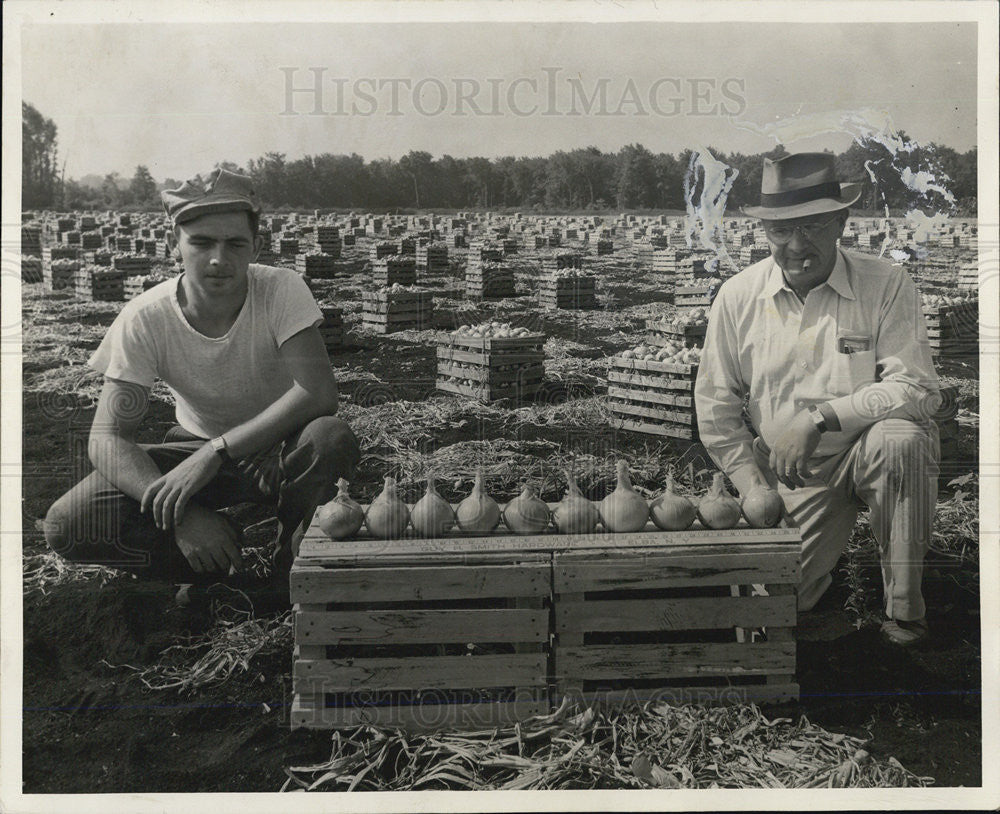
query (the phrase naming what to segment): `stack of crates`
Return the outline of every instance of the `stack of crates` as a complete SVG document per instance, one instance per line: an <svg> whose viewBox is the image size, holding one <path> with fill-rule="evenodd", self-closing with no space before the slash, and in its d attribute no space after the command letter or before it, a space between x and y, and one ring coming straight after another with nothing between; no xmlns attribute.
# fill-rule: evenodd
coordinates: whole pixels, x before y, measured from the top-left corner
<svg viewBox="0 0 1000 814"><path fill-rule="evenodd" d="M387 257L399 254L399 248L396 243L389 241L376 241L369 246L369 259L374 267L377 261Z"/></svg>
<svg viewBox="0 0 1000 814"><path fill-rule="evenodd" d="M958 303L934 306L924 306L923 311L932 354L935 360L965 358L978 355L979 327L978 297Z"/></svg>
<svg viewBox="0 0 1000 814"><path fill-rule="evenodd" d="M336 259L331 255L317 251L295 255L295 269L299 274L318 279L330 279L334 277L336 269Z"/></svg>
<svg viewBox="0 0 1000 814"><path fill-rule="evenodd" d="M372 292L362 292L363 326L380 334L387 334L404 330L425 330L431 328L433 321L433 293L424 289L393 286Z"/></svg>
<svg viewBox="0 0 1000 814"><path fill-rule="evenodd" d="M416 264L414 258L406 256L389 255L373 261L373 280L376 285L384 288L394 285L413 286L416 282Z"/></svg>
<svg viewBox="0 0 1000 814"><path fill-rule="evenodd" d="M53 292L59 290L73 288L75 276L81 267L80 261L76 259L56 259L46 264L43 258L43 266L42 270L44 290L48 292Z"/></svg>
<svg viewBox="0 0 1000 814"><path fill-rule="evenodd" d="M342 311L338 308L326 306L321 308L323 316L323 323L318 327L328 354L344 347L344 331Z"/></svg>
<svg viewBox="0 0 1000 814"><path fill-rule="evenodd" d="M437 385L438 389L471 397L484 402L508 399L519 401L534 396L542 386L544 375L544 335L537 334L521 337L474 337L451 332L437 347L438 368Z"/></svg>
<svg viewBox="0 0 1000 814"><path fill-rule="evenodd" d="M416 252L416 267L418 271L427 274L447 273L449 269L448 248L446 244L437 242L427 243L418 245Z"/></svg>
<svg viewBox="0 0 1000 814"><path fill-rule="evenodd" d="M340 258L342 251L342 242L338 227L329 225L318 225L316 228L316 245L322 253L336 259Z"/></svg>
<svg viewBox="0 0 1000 814"><path fill-rule="evenodd" d="M123 286L125 299L129 300L138 296L145 291L156 286L168 279L167 277L157 274L152 274L145 276L133 276L125 278Z"/></svg>
<svg viewBox="0 0 1000 814"><path fill-rule="evenodd" d="M124 283L128 272L104 269L100 267L87 265L81 267L74 273L73 280L74 290L77 296L94 301L121 301L125 299Z"/></svg>
<svg viewBox="0 0 1000 814"><path fill-rule="evenodd" d="M152 272L152 260L149 256L122 254L114 254L111 259L111 266L114 271L122 273L126 277L131 276L146 275Z"/></svg>
<svg viewBox="0 0 1000 814"><path fill-rule="evenodd" d="M680 316L685 319L692 310L701 308L709 309L722 281L718 279L713 279L702 284L690 286L681 286L676 289L674 295L674 304Z"/></svg>
<svg viewBox="0 0 1000 814"><path fill-rule="evenodd" d="M707 330L707 322L701 325L678 318L674 320L658 319L650 319L646 321L647 334L645 340L647 344L658 347L664 347L674 343L680 344L687 348L703 347Z"/></svg>
<svg viewBox="0 0 1000 814"><path fill-rule="evenodd" d="M485 256L494 254L494 250L483 248L476 254L471 253L467 264L465 280L466 284L465 289L467 298L483 299L492 298L504 298L516 296L514 268L510 265L494 260L486 260Z"/></svg>
<svg viewBox="0 0 1000 814"><path fill-rule="evenodd" d="M548 309L585 310L597 308L595 277L578 268L568 268L558 271L551 272L542 279L539 289L539 306Z"/></svg>
<svg viewBox="0 0 1000 814"><path fill-rule="evenodd" d="M608 396L611 415L611 424L614 428L692 440L699 440L693 393L698 365L615 356L610 360L608 376Z"/></svg>

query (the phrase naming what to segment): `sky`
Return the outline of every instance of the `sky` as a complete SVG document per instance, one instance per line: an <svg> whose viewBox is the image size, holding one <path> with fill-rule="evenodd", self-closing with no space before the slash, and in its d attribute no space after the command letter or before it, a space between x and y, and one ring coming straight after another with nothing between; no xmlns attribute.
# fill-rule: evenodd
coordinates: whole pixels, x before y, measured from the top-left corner
<svg viewBox="0 0 1000 814"><path fill-rule="evenodd" d="M708 146L727 152L755 153L772 148L778 139L794 150L847 148L853 128L843 123L852 116L903 130L919 143L936 142L964 151L976 145L976 28L974 23L659 23L295 23L26 25L22 31L22 97L58 125L60 158L68 178L116 171L128 178L143 163L157 179L189 177L227 159L243 165L271 150L293 159L308 154L356 152L367 159L398 157L413 149L456 156L544 155L591 145L610 152L635 141L658 153Z"/></svg>

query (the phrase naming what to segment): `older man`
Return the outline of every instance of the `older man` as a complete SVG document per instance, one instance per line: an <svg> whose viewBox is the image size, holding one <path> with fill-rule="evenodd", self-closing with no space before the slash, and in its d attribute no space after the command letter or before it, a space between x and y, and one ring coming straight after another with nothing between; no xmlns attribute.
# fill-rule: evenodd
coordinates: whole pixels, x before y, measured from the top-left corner
<svg viewBox="0 0 1000 814"><path fill-rule="evenodd" d="M318 328L323 316L301 277L291 271L251 264L262 244L257 232L260 211L249 178L218 169L206 182L196 178L162 195L183 265L182 274L147 291L125 305L88 363L105 377L87 449L96 470L56 502L48 512L44 530L49 545L68 560L106 565L147 577L198 585L244 571L239 532L216 509L247 501L276 504L277 530L272 554L277 592L287 592L287 573L302 536L318 503L331 499L338 476L349 477L360 456L357 441L345 423L334 415L338 405L337 387ZM134 438L147 411L150 389L160 377L175 397L177 423L161 444L138 444Z"/></svg>
<svg viewBox="0 0 1000 814"><path fill-rule="evenodd" d="M832 154L802 153L764 162L760 206L745 211L762 221L772 255L723 283L712 308L695 395L701 441L742 495L762 480L777 488L803 539L799 610L811 610L832 581L830 573L849 540L861 501L871 509L871 526L880 547L886 617L881 633L891 642L906 646L928 634L921 588L923 558L928 547L936 497L939 450L936 425L930 419L940 399L918 292L906 272L874 257L844 251L837 246L848 217L848 208L860 196L860 185L838 183ZM741 416L745 401L757 438L746 428Z"/></svg>

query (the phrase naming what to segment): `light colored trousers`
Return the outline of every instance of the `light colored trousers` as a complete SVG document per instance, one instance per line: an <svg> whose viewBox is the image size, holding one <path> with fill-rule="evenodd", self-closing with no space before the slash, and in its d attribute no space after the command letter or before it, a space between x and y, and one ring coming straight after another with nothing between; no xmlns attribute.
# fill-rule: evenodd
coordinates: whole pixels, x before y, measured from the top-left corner
<svg viewBox="0 0 1000 814"><path fill-rule="evenodd" d="M768 455L759 438L753 446L756 462L783 499L786 509L802 533L802 575L798 593L798 609L805 612L814 606L832 582L830 574L849 541L862 503L870 507L871 528L879 546L887 617L905 622L922 618L926 612L921 587L924 557L929 546L937 496L940 450L937 426L931 421L919 423L902 419L886 419L873 424L847 449L830 457L809 459L813 477L805 480L806 486L792 490L777 481L768 467Z"/></svg>

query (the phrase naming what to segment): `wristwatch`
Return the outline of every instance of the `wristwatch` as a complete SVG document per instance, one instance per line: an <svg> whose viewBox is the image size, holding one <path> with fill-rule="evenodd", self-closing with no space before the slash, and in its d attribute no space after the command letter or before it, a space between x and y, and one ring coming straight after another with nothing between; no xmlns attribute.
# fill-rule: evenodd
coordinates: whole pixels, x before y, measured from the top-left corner
<svg viewBox="0 0 1000 814"><path fill-rule="evenodd" d="M215 453L219 455L223 463L228 463L232 461L231 457L229 453L227 444L223 436L219 436L210 440L210 443Z"/></svg>
<svg viewBox="0 0 1000 814"><path fill-rule="evenodd" d="M826 433L828 429L825 418L820 410L814 405L810 405L808 409L812 420L817 429L820 434Z"/></svg>

